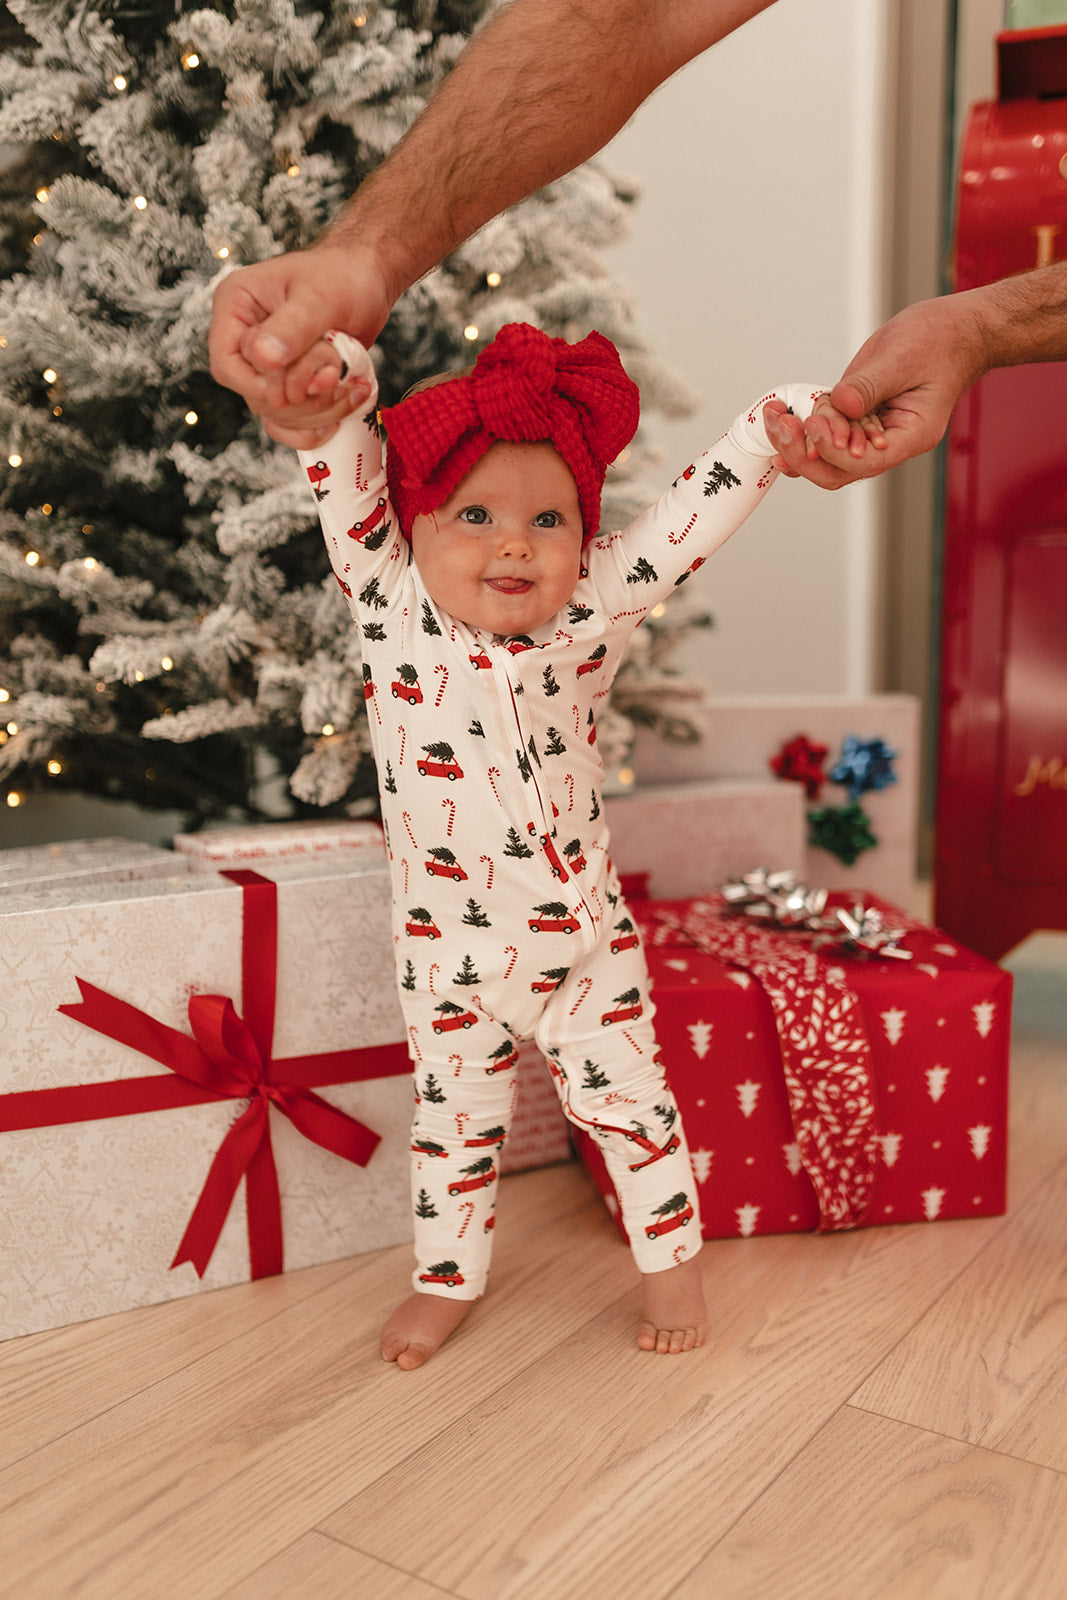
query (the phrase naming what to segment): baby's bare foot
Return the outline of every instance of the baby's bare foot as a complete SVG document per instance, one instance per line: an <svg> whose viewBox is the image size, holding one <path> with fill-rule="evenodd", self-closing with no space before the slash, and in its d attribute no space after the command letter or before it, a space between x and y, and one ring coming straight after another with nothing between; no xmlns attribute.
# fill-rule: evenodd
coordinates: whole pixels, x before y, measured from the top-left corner
<svg viewBox="0 0 1067 1600"><path fill-rule="evenodd" d="M457 1328L475 1302L471 1300L459 1300L431 1294L414 1293L399 1306L383 1327L381 1338L381 1351L384 1359L396 1363L402 1370L411 1370L422 1365Z"/></svg>
<svg viewBox="0 0 1067 1600"><path fill-rule="evenodd" d="M640 1349L672 1354L690 1351L704 1342L706 1311L698 1256L661 1272L642 1275L645 1319L640 1326L637 1341Z"/></svg>

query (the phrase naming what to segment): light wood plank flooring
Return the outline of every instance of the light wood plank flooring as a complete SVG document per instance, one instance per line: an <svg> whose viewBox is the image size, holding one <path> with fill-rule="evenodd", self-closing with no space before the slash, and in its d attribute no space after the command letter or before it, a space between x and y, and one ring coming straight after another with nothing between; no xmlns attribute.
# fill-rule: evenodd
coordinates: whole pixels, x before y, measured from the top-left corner
<svg viewBox="0 0 1067 1600"><path fill-rule="evenodd" d="M377 1358L377 1326L407 1283L406 1247L0 1345L0 1596L32 1600L579 1600L1063 1600L1067 1593L1067 938L1044 937L1017 956L1012 1198L1009 1216L853 1233L711 1242L702 1255L713 1320L707 1347L677 1360L641 1354L632 1343L638 1300L626 1253L580 1168L561 1167L504 1180L494 1287L451 1344L423 1371L403 1375Z"/></svg>

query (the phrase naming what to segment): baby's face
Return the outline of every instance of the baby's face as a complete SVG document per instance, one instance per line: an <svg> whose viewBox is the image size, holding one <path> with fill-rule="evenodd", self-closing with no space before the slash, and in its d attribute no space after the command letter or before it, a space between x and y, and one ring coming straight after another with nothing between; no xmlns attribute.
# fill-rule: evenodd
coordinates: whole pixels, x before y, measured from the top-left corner
<svg viewBox="0 0 1067 1600"><path fill-rule="evenodd" d="M412 554L429 594L437 605L471 628L502 635L528 634L552 618L572 595L579 578L583 530L576 485L569 468L551 444L497 442L487 450L449 498L433 512L413 518Z"/></svg>

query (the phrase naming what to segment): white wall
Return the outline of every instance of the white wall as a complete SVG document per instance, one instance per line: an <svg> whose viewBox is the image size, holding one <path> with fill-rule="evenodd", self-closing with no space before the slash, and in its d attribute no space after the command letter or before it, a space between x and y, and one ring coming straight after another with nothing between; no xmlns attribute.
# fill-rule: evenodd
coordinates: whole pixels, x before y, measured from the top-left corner
<svg viewBox="0 0 1067 1600"><path fill-rule="evenodd" d="M884 319L883 214L886 178L886 98L893 30L886 0L781 0L683 71L649 100L603 155L606 165L639 178L644 188L631 241L612 253L611 262L630 281L657 351L708 397L699 415L682 423L653 422L666 450L667 480L766 388L785 380L834 382L863 339ZM802 483L782 481L729 545L698 575L718 625L689 659L722 694L777 692L864 692L872 686L877 616L876 572L880 488L864 485L831 495Z"/></svg>

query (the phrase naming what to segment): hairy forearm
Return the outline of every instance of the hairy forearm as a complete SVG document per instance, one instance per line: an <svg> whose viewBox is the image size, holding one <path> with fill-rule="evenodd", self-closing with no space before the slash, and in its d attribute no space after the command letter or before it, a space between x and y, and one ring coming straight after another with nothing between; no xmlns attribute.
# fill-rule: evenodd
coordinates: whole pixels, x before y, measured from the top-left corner
<svg viewBox="0 0 1067 1600"><path fill-rule="evenodd" d="M320 242L333 248L355 241L379 253L394 298L499 211L578 165L606 144L654 90L685 63L775 2L768 0L515 0L492 18L469 45L428 107L384 164L366 180Z"/></svg>
<svg viewBox="0 0 1067 1600"><path fill-rule="evenodd" d="M968 292L975 314L975 324L980 333L978 375L995 367L1067 359L1067 261Z"/></svg>

